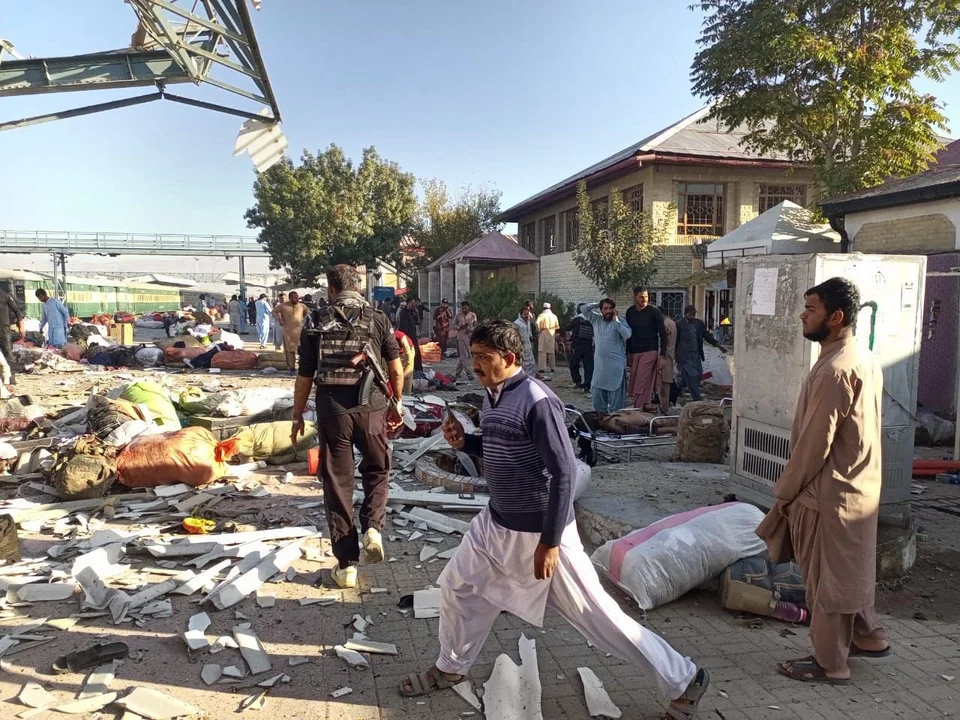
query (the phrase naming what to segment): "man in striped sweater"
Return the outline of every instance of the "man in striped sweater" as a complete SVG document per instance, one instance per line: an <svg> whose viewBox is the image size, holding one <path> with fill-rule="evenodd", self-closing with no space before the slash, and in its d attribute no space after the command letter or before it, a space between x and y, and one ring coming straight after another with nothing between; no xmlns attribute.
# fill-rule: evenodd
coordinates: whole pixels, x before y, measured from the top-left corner
<svg viewBox="0 0 960 720"><path fill-rule="evenodd" d="M573 514L573 489L577 468L561 402L547 386L523 372L523 343L515 324L497 319L478 327L470 337L474 372L486 391L481 420L482 436L468 435L454 418L444 423L444 435L452 447L482 454L490 498L489 506L474 519L457 552L441 574L440 653L434 666L425 672L408 676L400 690L406 696L423 695L458 684L474 663L498 615L504 610L541 627L546 606L553 608L594 645L629 662L656 680L659 688L671 703L664 718L683 720L695 717L698 703L709 683L710 674L673 650L664 640L628 617L602 587L596 572L581 544Z"/></svg>

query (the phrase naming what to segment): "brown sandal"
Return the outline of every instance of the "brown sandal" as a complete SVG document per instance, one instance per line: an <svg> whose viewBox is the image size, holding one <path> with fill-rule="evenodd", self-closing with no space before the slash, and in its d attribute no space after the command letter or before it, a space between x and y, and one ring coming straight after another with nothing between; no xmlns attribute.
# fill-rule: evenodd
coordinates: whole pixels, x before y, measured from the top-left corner
<svg viewBox="0 0 960 720"><path fill-rule="evenodd" d="M428 670L420 673L410 673L399 689L401 694L405 697L416 697L430 694L438 690L449 689L463 680L464 675L458 675L456 680L450 680L434 666ZM409 682L409 689L405 684Z"/></svg>
<svg viewBox="0 0 960 720"><path fill-rule="evenodd" d="M791 679L803 682L820 683L835 685L847 685L851 682L849 678L833 678L828 676L825 670L817 661L813 655L801 659L793 660L778 664L777 669L778 673Z"/></svg>
<svg viewBox="0 0 960 720"><path fill-rule="evenodd" d="M697 674L682 696L673 701L662 716L660 720L693 720L697 717L698 705L710 684L711 677L709 672L704 668L698 668ZM682 703L680 707L673 703Z"/></svg>

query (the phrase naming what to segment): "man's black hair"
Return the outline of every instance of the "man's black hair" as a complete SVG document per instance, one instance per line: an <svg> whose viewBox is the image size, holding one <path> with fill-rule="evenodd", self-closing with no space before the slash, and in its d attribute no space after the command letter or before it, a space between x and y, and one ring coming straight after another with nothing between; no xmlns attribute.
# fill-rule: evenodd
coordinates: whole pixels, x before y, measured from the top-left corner
<svg viewBox="0 0 960 720"><path fill-rule="evenodd" d="M523 359L523 342L518 329L514 323L503 319L494 319L480 325L471 334L471 344L478 344L492 348L501 354L513 353L516 357L515 365L522 365Z"/></svg>
<svg viewBox="0 0 960 720"><path fill-rule="evenodd" d="M855 329L860 306L860 294L856 285L846 278L834 277L823 282L805 291L805 298L815 294L820 300L829 316L839 309L844 315L843 326Z"/></svg>
<svg viewBox="0 0 960 720"><path fill-rule="evenodd" d="M35 296L39 298L41 295L49 297L48 293L47 292L44 288L40 288L35 291Z"/></svg>
<svg viewBox="0 0 960 720"><path fill-rule="evenodd" d="M696 306L692 304L688 304L684 310L684 316L691 314L696 314L697 310Z"/></svg>
<svg viewBox="0 0 960 720"><path fill-rule="evenodd" d="M356 268L347 264L338 264L329 269L326 274L328 285L337 293L348 291L359 291L360 285L360 279L359 274Z"/></svg>
<svg viewBox="0 0 960 720"><path fill-rule="evenodd" d="M634 296L640 293L646 292L649 293L649 289L647 287L643 286L634 286L633 290L633 294Z"/></svg>
<svg viewBox="0 0 960 720"><path fill-rule="evenodd" d="M612 298L607 297L600 300L599 307L602 311L603 305L609 305L615 309L616 307L616 302Z"/></svg>
<svg viewBox="0 0 960 720"><path fill-rule="evenodd" d="M470 303L467 301L463 301L461 304L461 308L464 307L470 307Z"/></svg>

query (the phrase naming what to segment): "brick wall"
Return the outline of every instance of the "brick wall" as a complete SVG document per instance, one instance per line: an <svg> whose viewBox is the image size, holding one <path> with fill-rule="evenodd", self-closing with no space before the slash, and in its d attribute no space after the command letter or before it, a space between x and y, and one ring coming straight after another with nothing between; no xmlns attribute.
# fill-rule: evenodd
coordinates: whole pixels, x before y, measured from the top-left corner
<svg viewBox="0 0 960 720"><path fill-rule="evenodd" d="M957 228L947 215L937 213L877 222L865 223L856 234L854 239L855 251L867 253L908 254L922 254L948 252L956 249Z"/></svg>

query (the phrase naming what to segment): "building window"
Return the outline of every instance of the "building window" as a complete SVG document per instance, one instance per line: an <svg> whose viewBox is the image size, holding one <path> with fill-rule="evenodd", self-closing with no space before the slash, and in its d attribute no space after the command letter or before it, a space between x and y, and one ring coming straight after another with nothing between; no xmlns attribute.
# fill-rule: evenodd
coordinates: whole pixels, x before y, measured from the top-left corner
<svg viewBox="0 0 960 720"><path fill-rule="evenodd" d="M580 228L579 221L579 208L574 208L564 212L563 216L564 220L565 246L565 251L570 251L575 248L579 239Z"/></svg>
<svg viewBox="0 0 960 720"><path fill-rule="evenodd" d="M608 227L609 205L608 197L604 197L593 201L591 205L595 229L598 230L606 230Z"/></svg>
<svg viewBox="0 0 960 720"><path fill-rule="evenodd" d="M540 220L540 230L543 250L543 254L551 254L556 252L556 223L555 216L550 216Z"/></svg>
<svg viewBox="0 0 960 720"><path fill-rule="evenodd" d="M634 212L639 213L643 211L643 185L641 184L628 188L623 193L623 199L626 205Z"/></svg>
<svg viewBox="0 0 960 720"><path fill-rule="evenodd" d="M521 235L521 243L522 247L532 253L535 253L536 233L536 227L535 223L529 223L522 226Z"/></svg>
<svg viewBox="0 0 960 720"><path fill-rule="evenodd" d="M802 207L806 205L806 185L771 185L761 184L759 187L759 213L763 213L784 201L790 201Z"/></svg>
<svg viewBox="0 0 960 720"><path fill-rule="evenodd" d="M724 234L724 185L709 183L678 183L678 226L677 231L679 236L720 236Z"/></svg>
<svg viewBox="0 0 960 720"><path fill-rule="evenodd" d="M666 315L676 320L680 319L683 315L686 299L686 292L682 290L657 290L651 292L650 302L662 309Z"/></svg>

